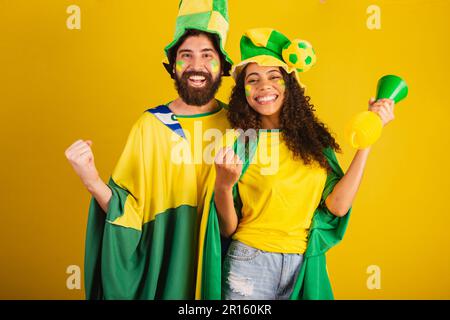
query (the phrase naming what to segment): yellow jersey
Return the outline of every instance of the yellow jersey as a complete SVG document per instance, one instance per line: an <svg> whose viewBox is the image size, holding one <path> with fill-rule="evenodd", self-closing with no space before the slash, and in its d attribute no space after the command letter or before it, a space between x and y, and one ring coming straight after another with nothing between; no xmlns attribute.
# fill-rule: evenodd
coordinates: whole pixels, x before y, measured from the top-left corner
<svg viewBox="0 0 450 320"><path fill-rule="evenodd" d="M307 247L308 233L314 213L320 202L327 177L327 171L316 163L305 165L301 159L294 159L292 151L288 149L281 136L281 132L277 130L265 130L260 132L258 144L255 154L247 170L238 183L239 194L243 205L241 212L242 216L233 238L258 249L271 252L288 253L304 253Z"/></svg>
<svg viewBox="0 0 450 320"><path fill-rule="evenodd" d="M207 113L195 115L175 115L182 128L190 147L186 153L187 161L191 161L195 164L197 181L198 213L202 212L204 200L206 195L206 186L207 178L214 163L215 147L225 133L226 129L231 128L227 118L226 111L220 102L217 110Z"/></svg>

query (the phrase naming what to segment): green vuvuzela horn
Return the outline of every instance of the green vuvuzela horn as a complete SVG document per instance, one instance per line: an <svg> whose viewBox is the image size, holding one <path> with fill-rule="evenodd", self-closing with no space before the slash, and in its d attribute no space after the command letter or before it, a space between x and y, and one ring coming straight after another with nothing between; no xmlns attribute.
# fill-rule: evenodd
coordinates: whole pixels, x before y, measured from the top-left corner
<svg viewBox="0 0 450 320"><path fill-rule="evenodd" d="M347 135L351 145L355 148L360 149L366 148L374 144L378 140L381 135L383 124L380 118L376 113L369 111L364 111L354 116L347 127ZM390 99L397 103L403 100L408 94L408 87L405 81L399 77L394 75L386 75L379 79L377 87L376 100L383 99Z"/></svg>

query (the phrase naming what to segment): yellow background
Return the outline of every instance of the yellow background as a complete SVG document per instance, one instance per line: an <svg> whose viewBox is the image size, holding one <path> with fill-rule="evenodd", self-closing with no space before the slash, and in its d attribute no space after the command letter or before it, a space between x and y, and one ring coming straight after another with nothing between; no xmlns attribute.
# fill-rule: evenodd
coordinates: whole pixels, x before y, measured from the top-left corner
<svg viewBox="0 0 450 320"><path fill-rule="evenodd" d="M170 100L176 96L172 81L162 67L163 47L172 40L178 1L60 0L0 0L0 116L1 162L0 299L83 299L84 291L66 289L66 268L70 265L83 266L84 242L89 196L64 156L64 150L77 139L92 139L97 166L103 178L107 180L120 154L131 126L145 109ZM410 94L396 109L396 120L389 125L372 151L344 241L328 254L328 268L337 299L450 299L449 211L448 198L450 176L448 162L450 105L448 100L450 0L302 0L281 1L263 0L245 1L229 0L231 26L227 48L236 63L239 59L238 43L242 33L250 27L274 27L290 37L304 38L312 43L317 53L318 64L302 78L320 117L336 135L344 151L339 157L343 167L347 168L354 154L343 136L345 125L354 114L366 109L368 98L374 95L377 79L388 73L400 75L409 84ZM81 9L81 30L68 30L66 7L76 3ZM381 10L381 30L369 30L366 25L368 5L377 4ZM366 284L370 264L381 267L381 290L369 290ZM218 97L227 101L233 80L226 78Z"/></svg>

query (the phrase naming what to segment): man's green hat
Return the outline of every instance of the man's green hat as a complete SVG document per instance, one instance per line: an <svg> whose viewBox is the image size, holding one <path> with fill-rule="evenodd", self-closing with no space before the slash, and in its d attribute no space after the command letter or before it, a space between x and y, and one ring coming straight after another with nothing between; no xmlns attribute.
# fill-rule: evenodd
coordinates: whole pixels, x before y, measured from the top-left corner
<svg viewBox="0 0 450 320"><path fill-rule="evenodd" d="M224 76L230 76L229 72L233 63L232 61L224 49L225 47L229 26L228 7L227 0L180 0L178 16L176 22L176 27L173 41L165 47L166 56L169 57L169 52L177 43L187 30L194 29L214 34L218 39L218 44L225 61L225 65L223 66ZM172 75L172 67L167 60L163 63L168 72Z"/></svg>
<svg viewBox="0 0 450 320"><path fill-rule="evenodd" d="M269 28L256 28L248 30L242 37L240 42L241 58L241 62L233 67L232 74L235 79L238 75L247 64L252 63L256 63L261 66L275 66L283 68L288 73L294 72L296 77L300 84L304 87L300 82L298 73L307 71L316 63L316 56L314 50L309 42L305 40L296 39L291 41L284 35L275 29Z"/></svg>

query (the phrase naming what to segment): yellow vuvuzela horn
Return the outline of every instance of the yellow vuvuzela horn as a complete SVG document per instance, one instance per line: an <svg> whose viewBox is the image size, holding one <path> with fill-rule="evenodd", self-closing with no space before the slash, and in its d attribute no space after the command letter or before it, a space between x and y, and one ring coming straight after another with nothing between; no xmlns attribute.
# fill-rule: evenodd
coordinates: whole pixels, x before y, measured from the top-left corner
<svg viewBox="0 0 450 320"><path fill-rule="evenodd" d="M376 113L369 111L365 111L360 113L359 113L352 118L346 130L349 141L353 148L361 149L366 148L374 144L378 140L381 135L383 124L380 118ZM385 75L378 82L377 89L376 100L383 99L390 99L397 103L406 98L408 92L408 88L404 80L397 76L393 75Z"/></svg>

